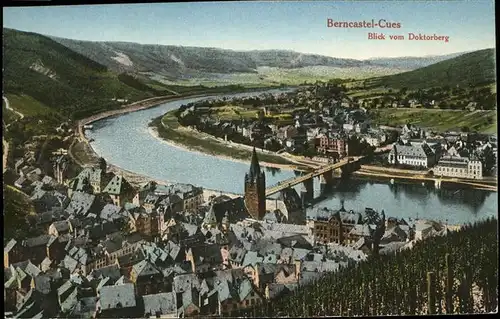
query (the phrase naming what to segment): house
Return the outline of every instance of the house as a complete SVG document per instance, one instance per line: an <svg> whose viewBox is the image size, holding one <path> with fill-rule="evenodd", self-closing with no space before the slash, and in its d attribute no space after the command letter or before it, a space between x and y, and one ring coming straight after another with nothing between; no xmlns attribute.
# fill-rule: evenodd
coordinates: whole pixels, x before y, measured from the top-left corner
<svg viewBox="0 0 500 319"><path fill-rule="evenodd" d="M182 211L184 206L184 202L182 198L176 194L170 194L160 200L158 204L158 212L165 215L164 219L170 218L175 214L180 212Z"/></svg>
<svg viewBox="0 0 500 319"><path fill-rule="evenodd" d="M163 274L150 262L146 260L142 260L142 261L134 265L131 270L130 274L130 278L131 282L135 285L137 295L155 294L161 292L162 292Z"/></svg>
<svg viewBox="0 0 500 319"><path fill-rule="evenodd" d="M100 201L96 196L88 193L82 192L74 192L71 197L71 201L65 210L66 213L71 215L83 217L88 215L90 213L97 212L101 210L103 205Z"/></svg>
<svg viewBox="0 0 500 319"><path fill-rule="evenodd" d="M316 242L321 242L325 244L333 242L341 244L347 244L355 239L349 235L352 229L358 224L362 224L362 214L351 211L347 212L342 205L341 209L337 211L330 210L326 208L316 209L313 213L314 218L307 221L307 227L311 230Z"/></svg>
<svg viewBox="0 0 500 319"><path fill-rule="evenodd" d="M71 280L67 280L64 284L57 289L57 294L59 306L62 313L68 313L73 307L77 305L78 301L78 285Z"/></svg>
<svg viewBox="0 0 500 319"><path fill-rule="evenodd" d="M115 175L109 182L106 187L102 191L102 193L108 194L111 198L115 206L123 206L127 202L132 202L132 200L135 195L135 191L128 181L120 175Z"/></svg>
<svg viewBox="0 0 500 319"><path fill-rule="evenodd" d="M155 189L154 188L154 193L158 195L170 195L175 194L181 198L183 202L182 210L191 211L195 210L199 206L203 203L203 188L194 186L190 184L183 184L177 183L179 184L167 185L169 186L161 185L157 185Z"/></svg>
<svg viewBox="0 0 500 319"><path fill-rule="evenodd" d="M192 270L194 273L203 272L211 270L220 268L223 262L221 252L219 246L216 244L211 244L207 245L200 245L191 247L187 250L186 255L186 260L191 263Z"/></svg>
<svg viewBox="0 0 500 319"><path fill-rule="evenodd" d="M319 141L317 149L318 153L327 154L331 156L334 156L340 159L346 156L348 151L347 142L346 137L339 134L335 134L331 132L325 133L327 134L322 134L317 137Z"/></svg>
<svg viewBox="0 0 500 319"><path fill-rule="evenodd" d="M432 224L424 222L418 222L420 223L415 224L415 240L422 240L431 236L435 231L435 230Z"/></svg>
<svg viewBox="0 0 500 319"><path fill-rule="evenodd" d="M266 286L265 291L265 297L268 299L275 299L289 295L295 290L296 290L298 286L296 283L292 284L271 283Z"/></svg>
<svg viewBox="0 0 500 319"><path fill-rule="evenodd" d="M119 258L129 255L133 255L136 250L144 241L140 234L135 233L125 237L119 232L115 233L106 237L109 237L103 242L98 244L97 249L101 251L102 255L100 258L96 258L95 263L94 269L102 268L116 263Z"/></svg>
<svg viewBox="0 0 500 319"><path fill-rule="evenodd" d="M239 268L243 266L244 259L247 252L245 248L237 246L232 246L229 251L228 261L230 266L230 268L235 269Z"/></svg>
<svg viewBox="0 0 500 319"><path fill-rule="evenodd" d="M175 292L170 292L168 293L163 293L144 295L142 296L144 307L143 317L148 318L177 318L177 310L176 297Z"/></svg>
<svg viewBox="0 0 500 319"><path fill-rule="evenodd" d="M114 174L106 172L105 170L101 168L90 167L82 170L79 175L69 181L69 191L68 195L71 196L73 192L78 192L82 191L91 193L95 194L99 194L108 184L110 180L114 178Z"/></svg>
<svg viewBox="0 0 500 319"><path fill-rule="evenodd" d="M371 237L372 229L369 224L356 224L351 230L348 234L348 238L347 243L353 243L357 242L360 238L367 238Z"/></svg>
<svg viewBox="0 0 500 319"><path fill-rule="evenodd" d="M291 125L287 125L278 129L276 136L278 139L283 140L289 139L295 137L298 133L298 132L297 128Z"/></svg>
<svg viewBox="0 0 500 319"><path fill-rule="evenodd" d="M126 284L105 286L100 289L96 306L96 316L101 318L118 317L116 316L125 317L134 317L134 311L136 306L136 302L134 290L134 286L131 282Z"/></svg>
<svg viewBox="0 0 500 319"><path fill-rule="evenodd" d="M47 244L52 236L45 234L38 236L25 239L22 243L23 253L22 252L23 258L31 260L35 264L40 264L44 260L47 255Z"/></svg>
<svg viewBox="0 0 500 319"><path fill-rule="evenodd" d="M483 175L482 166L483 168L482 162L478 160L471 160L466 157L450 156L446 156L441 158L433 170L434 175L439 176L454 177L458 178L475 179L482 179Z"/></svg>
<svg viewBox="0 0 500 319"><path fill-rule="evenodd" d="M122 210L122 208L114 204L106 204L102 209L99 215L100 220L105 220L111 222L117 221L121 219L127 218L127 214Z"/></svg>
<svg viewBox="0 0 500 319"><path fill-rule="evenodd" d="M371 146L376 147L378 147L385 143L387 139L387 136L384 134L368 134L363 137L363 140Z"/></svg>
<svg viewBox="0 0 500 319"><path fill-rule="evenodd" d="M302 206L302 201L297 191L293 188L287 188L282 191L279 194L278 200L282 200L285 205L287 213L286 220L287 218L288 223L293 224L305 224L306 218L305 211Z"/></svg>
<svg viewBox="0 0 500 319"><path fill-rule="evenodd" d="M187 274L181 274L174 277L172 289L176 294L177 317L195 315L200 313L200 300L199 296L200 282L199 278L193 273L189 273Z"/></svg>
<svg viewBox="0 0 500 319"><path fill-rule="evenodd" d="M409 235L406 231L402 229L403 226L400 227L399 225L395 225L393 226L388 228L385 232L381 239L380 245L385 245L394 242L406 242L409 238L408 234Z"/></svg>
<svg viewBox="0 0 500 319"><path fill-rule="evenodd" d="M244 219L250 217L244 201L244 198L242 197L231 198L223 195L216 197L212 200L212 207L214 211L216 219L218 224L222 223L222 220L227 213L228 219L230 223L235 223Z"/></svg>
<svg viewBox="0 0 500 319"><path fill-rule="evenodd" d="M161 230L165 228L164 214L159 213L155 210L149 211L142 207L137 207L137 208L128 212L128 224L131 231L136 232L148 236L158 236Z"/></svg>
<svg viewBox="0 0 500 319"><path fill-rule="evenodd" d="M73 232L73 228L71 222L68 220L62 220L64 221L59 221L55 222L50 225L48 230L48 234L56 237Z"/></svg>
<svg viewBox="0 0 500 319"><path fill-rule="evenodd" d="M267 284L274 282L275 277L277 269L277 265L275 264L259 262L253 265L250 264L243 268L243 270L248 277L253 281L253 285L259 289L263 292Z"/></svg>
<svg viewBox="0 0 500 319"><path fill-rule="evenodd" d="M219 305L218 310L219 314L230 314L235 311L251 307L256 305L262 302L263 298L254 288L251 281L243 276L242 274L234 276L236 274L230 270L226 271L227 277L218 272L215 284L218 294L218 303Z"/></svg>
<svg viewBox="0 0 500 319"><path fill-rule="evenodd" d="M14 182L14 186L15 186L20 189L24 189L28 187L29 186L31 182L26 178L22 176L21 176Z"/></svg>
<svg viewBox="0 0 500 319"><path fill-rule="evenodd" d="M67 207L71 200L65 195L60 192L55 190L51 191L45 191L41 189L36 189L33 193L31 198L37 212L44 212L56 209L59 210L59 209L63 210Z"/></svg>
<svg viewBox="0 0 500 319"><path fill-rule="evenodd" d="M116 282L122 276L119 265L115 264L109 266L98 269L93 269L87 277L87 279L92 280L101 280L107 278L113 282Z"/></svg>
<svg viewBox="0 0 500 319"><path fill-rule="evenodd" d="M400 145L394 144L388 156L388 162L391 164L399 164L412 166L416 167L420 167L429 168L435 164L435 155L432 149L425 143L415 145Z"/></svg>
<svg viewBox="0 0 500 319"><path fill-rule="evenodd" d="M321 128L317 127L318 128L310 128L306 131L306 135L307 141L312 141L316 139L321 133L324 133Z"/></svg>
<svg viewBox="0 0 500 319"><path fill-rule="evenodd" d="M4 268L8 268L11 264L19 262L24 260L23 255L23 248L20 242L16 241L15 239L11 239L6 245L4 248Z"/></svg>

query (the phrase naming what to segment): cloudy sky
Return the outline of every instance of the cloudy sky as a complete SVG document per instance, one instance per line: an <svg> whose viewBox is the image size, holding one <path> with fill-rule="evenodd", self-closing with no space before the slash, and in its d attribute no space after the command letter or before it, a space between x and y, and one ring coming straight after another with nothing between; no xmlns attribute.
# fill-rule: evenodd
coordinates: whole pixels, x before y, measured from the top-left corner
<svg viewBox="0 0 500 319"><path fill-rule="evenodd" d="M99 41L123 41L147 44L164 44L188 46L214 47L238 50L282 49L337 57L361 59L373 57L419 56L436 55L495 47L494 1L489 0L459 1L370 1L280 2L224 2L108 5L62 6L3 8L3 27L73 39ZM337 21L367 21L383 19L401 24L401 29L385 29L327 28L327 18ZM439 41L407 41L409 32L449 36L449 42ZM386 41L368 40L368 32L383 32L387 35L405 35L405 41Z"/></svg>

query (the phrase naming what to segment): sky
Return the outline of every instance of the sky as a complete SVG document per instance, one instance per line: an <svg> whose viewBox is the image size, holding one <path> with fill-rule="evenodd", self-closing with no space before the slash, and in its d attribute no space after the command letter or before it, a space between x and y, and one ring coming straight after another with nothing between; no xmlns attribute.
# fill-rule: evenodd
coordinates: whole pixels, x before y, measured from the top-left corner
<svg viewBox="0 0 500 319"><path fill-rule="evenodd" d="M253 50L280 49L342 58L365 59L375 57L421 56L446 54L495 47L494 0L422 1L318 1L206 2L61 6L29 7L3 7L3 27L72 39L96 41L122 41L146 44L160 44L224 48L244 51ZM327 28L327 18L336 21L367 21L383 19L402 24L400 29L362 28ZM449 42L408 40L408 33L449 36ZM369 32L385 33L386 40L368 40ZM389 40L388 35L403 35L405 40Z"/></svg>

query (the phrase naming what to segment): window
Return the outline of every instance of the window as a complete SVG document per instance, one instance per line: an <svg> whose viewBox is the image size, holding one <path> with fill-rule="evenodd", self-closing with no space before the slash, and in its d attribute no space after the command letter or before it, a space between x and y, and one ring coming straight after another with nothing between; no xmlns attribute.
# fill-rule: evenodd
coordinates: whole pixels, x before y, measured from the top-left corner
<svg viewBox="0 0 500 319"><path fill-rule="evenodd" d="M248 306L250 302L248 301L250 300L245 300L245 305Z"/></svg>

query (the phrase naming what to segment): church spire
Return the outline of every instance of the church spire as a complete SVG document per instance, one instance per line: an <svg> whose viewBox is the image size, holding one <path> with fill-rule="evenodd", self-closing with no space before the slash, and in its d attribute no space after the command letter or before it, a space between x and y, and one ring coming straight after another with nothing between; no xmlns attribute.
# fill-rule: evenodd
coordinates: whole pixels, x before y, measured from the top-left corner
<svg viewBox="0 0 500 319"><path fill-rule="evenodd" d="M256 150L254 145L252 156L250 170L249 174L251 178L251 179L256 178L260 175L260 166L257 155Z"/></svg>

